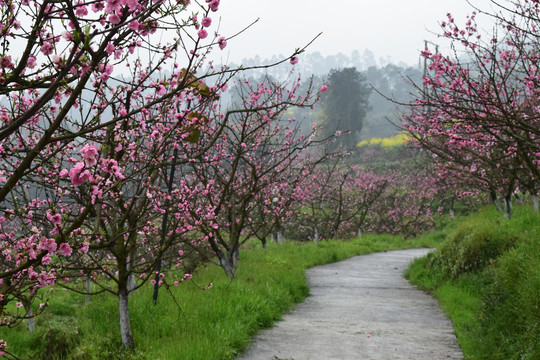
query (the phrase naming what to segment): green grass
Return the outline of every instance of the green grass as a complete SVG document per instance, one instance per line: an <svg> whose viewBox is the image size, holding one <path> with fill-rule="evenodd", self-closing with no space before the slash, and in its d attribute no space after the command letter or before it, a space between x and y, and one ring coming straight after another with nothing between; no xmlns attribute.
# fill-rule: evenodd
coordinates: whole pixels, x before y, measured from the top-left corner
<svg viewBox="0 0 540 360"><path fill-rule="evenodd" d="M272 244L265 252L255 243L242 251L235 282L229 281L219 267L209 265L196 272L192 281L170 288L170 295L165 288L161 288L157 306L152 304L152 286L143 287L130 297L131 325L137 348L132 352L125 351L120 347L118 320L117 301L113 296L105 294L93 297L90 305L84 305L84 297L58 288L50 289L46 296L50 301L50 307L37 320L37 330L31 336L23 325L13 329L0 329L0 337L7 341L11 352L23 359L70 359L79 360L102 359L215 359L219 360L232 359L249 346L251 339L260 329L271 327L292 305L303 300L310 293L305 278L305 269L316 265L339 261L355 255L373 252L407 248L434 247L438 241L429 238L405 240L399 237L366 235L361 239L350 241L322 241L317 248L313 243L306 244L292 243L281 245ZM210 283L214 284L212 289L201 290Z"/></svg>
<svg viewBox="0 0 540 360"><path fill-rule="evenodd" d="M477 214L458 222L448 234L447 239L431 254L424 258L415 260L406 273L411 282L423 289L432 292L438 299L443 309L452 320L461 346L467 359L505 360L512 359L540 359L540 262L537 257L540 252L540 215L524 205L516 209L512 219L506 219L492 209L484 209Z"/></svg>

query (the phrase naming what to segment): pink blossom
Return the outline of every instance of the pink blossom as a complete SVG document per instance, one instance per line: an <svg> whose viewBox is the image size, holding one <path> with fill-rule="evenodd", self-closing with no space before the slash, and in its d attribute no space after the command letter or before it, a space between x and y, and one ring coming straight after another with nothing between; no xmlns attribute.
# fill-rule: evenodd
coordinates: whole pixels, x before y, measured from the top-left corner
<svg viewBox="0 0 540 360"><path fill-rule="evenodd" d="M14 65L11 59L11 56L2 56L4 57L0 57L0 68L13 68L14 66Z"/></svg>
<svg viewBox="0 0 540 360"><path fill-rule="evenodd" d="M115 51L115 47L114 44L110 43L106 46L105 50L109 55L111 54Z"/></svg>
<svg viewBox="0 0 540 360"><path fill-rule="evenodd" d="M114 66L110 64L103 66L102 64L100 67L100 71L102 72L100 76L100 79L104 81L107 81L112 73Z"/></svg>
<svg viewBox="0 0 540 360"><path fill-rule="evenodd" d="M85 166L85 164L81 162L78 162L69 172L69 174L72 184L76 186L82 185L82 184L91 179L91 175L89 171L87 170L83 170Z"/></svg>
<svg viewBox="0 0 540 360"><path fill-rule="evenodd" d="M100 163L100 168L101 166L102 170L110 174L114 175L121 180L125 178L123 174L122 175L122 170L118 165L115 159L107 159Z"/></svg>
<svg viewBox="0 0 540 360"><path fill-rule="evenodd" d="M39 277L39 281L38 279L39 285L41 287L50 286L54 285L55 278L54 275L48 274L46 272L42 272Z"/></svg>
<svg viewBox="0 0 540 360"><path fill-rule="evenodd" d="M57 55L53 55L52 54L51 59L56 68L60 68L62 65L63 61L62 57L61 57Z"/></svg>
<svg viewBox="0 0 540 360"><path fill-rule="evenodd" d="M49 55L53 53L54 47L48 42L47 42L43 44L40 49L41 51L44 55Z"/></svg>
<svg viewBox="0 0 540 360"><path fill-rule="evenodd" d="M325 92L328 88L328 86L326 85L322 85L320 89L320 93L321 93Z"/></svg>
<svg viewBox="0 0 540 360"><path fill-rule="evenodd" d="M125 0L125 3L128 7L130 11L135 11L139 7L139 3L138 0Z"/></svg>
<svg viewBox="0 0 540 360"><path fill-rule="evenodd" d="M105 11L110 14L114 12L119 12L121 9L122 0L107 0L107 5Z"/></svg>
<svg viewBox="0 0 540 360"><path fill-rule="evenodd" d="M57 248L57 245L54 239L51 238L47 238L43 236L40 240L37 247L41 250L46 250L50 253L54 252Z"/></svg>
<svg viewBox="0 0 540 360"><path fill-rule="evenodd" d="M85 145L81 150L81 155L85 162L87 166L91 166L95 165L97 161L96 158L98 153L94 146L89 145Z"/></svg>
<svg viewBox="0 0 540 360"><path fill-rule="evenodd" d="M205 27L210 27L212 22L212 19L208 17L204 17L201 21L202 26Z"/></svg>
<svg viewBox="0 0 540 360"><path fill-rule="evenodd" d="M294 56L290 58L290 62L293 66L294 65L298 63L298 57Z"/></svg>
<svg viewBox="0 0 540 360"><path fill-rule="evenodd" d="M140 25L140 23L136 20L132 20L127 27L133 31L139 31Z"/></svg>
<svg viewBox="0 0 540 360"><path fill-rule="evenodd" d="M219 0L212 0L209 4L210 9L214 12L216 12L218 9L220 2Z"/></svg>
<svg viewBox="0 0 540 360"><path fill-rule="evenodd" d="M101 189L97 186L93 186L92 190L92 194L96 197L100 199L102 198L102 189Z"/></svg>
<svg viewBox="0 0 540 360"><path fill-rule="evenodd" d="M208 36L208 34L206 30L204 29L202 29L198 31L198 34L199 38L204 39Z"/></svg>
<svg viewBox="0 0 540 360"><path fill-rule="evenodd" d="M109 75L111 75L113 71L114 67L112 64L109 64L105 65L105 67L104 72Z"/></svg>
<svg viewBox="0 0 540 360"><path fill-rule="evenodd" d="M7 349L7 344L4 340L0 339L0 356L3 356L5 353L6 347Z"/></svg>
<svg viewBox="0 0 540 360"><path fill-rule="evenodd" d="M160 95L164 95L166 92L166 88L162 85L160 84L157 89L157 94Z"/></svg>
<svg viewBox="0 0 540 360"><path fill-rule="evenodd" d="M44 265L48 265L51 261L52 260L50 256L46 255L42 258L41 263Z"/></svg>
<svg viewBox="0 0 540 360"><path fill-rule="evenodd" d="M99 2L92 4L92 8L93 12L97 13L101 11L105 8L105 4L104 6L103 2Z"/></svg>
<svg viewBox="0 0 540 360"><path fill-rule="evenodd" d="M49 213L47 213L47 219L53 223L53 224L57 225L61 224L62 218L60 214L57 214L59 213L53 215Z"/></svg>
<svg viewBox="0 0 540 360"><path fill-rule="evenodd" d="M33 69L36 65L36 58L34 56L30 56L28 59L27 63L27 67L31 69Z"/></svg>
<svg viewBox="0 0 540 360"><path fill-rule="evenodd" d="M63 38L68 41L73 41L74 39L74 34L71 32L66 31L62 33L62 38Z"/></svg>
<svg viewBox="0 0 540 360"><path fill-rule="evenodd" d="M72 252L72 249L68 243L64 243L60 244L58 251L64 256L70 256Z"/></svg>
<svg viewBox="0 0 540 360"><path fill-rule="evenodd" d="M109 17L109 22L114 25L119 24L121 21L120 17L116 14L111 14Z"/></svg>
<svg viewBox="0 0 540 360"><path fill-rule="evenodd" d="M88 242L84 242L80 248L79 248L78 252L85 253L85 255L88 251L89 249L89 244Z"/></svg>
<svg viewBox="0 0 540 360"><path fill-rule="evenodd" d="M227 46L227 42L225 38L226 37L220 37L218 40L218 44L220 49L222 50Z"/></svg>
<svg viewBox="0 0 540 360"><path fill-rule="evenodd" d="M60 179L61 178L65 178L68 174L68 170L66 169L62 169L59 174Z"/></svg>
<svg viewBox="0 0 540 360"><path fill-rule="evenodd" d="M83 17L87 15L88 15L88 11L86 6L82 5L79 5L82 3L80 2L77 3L76 14L78 16Z"/></svg>

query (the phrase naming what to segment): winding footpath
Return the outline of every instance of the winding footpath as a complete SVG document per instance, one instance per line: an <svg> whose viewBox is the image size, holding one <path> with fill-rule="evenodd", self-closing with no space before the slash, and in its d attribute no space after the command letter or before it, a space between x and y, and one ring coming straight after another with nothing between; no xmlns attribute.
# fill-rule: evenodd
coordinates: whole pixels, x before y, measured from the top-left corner
<svg viewBox="0 0 540 360"><path fill-rule="evenodd" d="M414 258L424 256L429 249L413 249L370 254L356 257L337 263L312 268L307 271L307 277L311 290L311 296L299 304L272 329L265 330L255 337L253 345L237 360L376 360L407 359L424 360L447 359L464 359L456 339L451 322L441 311L436 300L408 283L402 275L407 266Z"/></svg>

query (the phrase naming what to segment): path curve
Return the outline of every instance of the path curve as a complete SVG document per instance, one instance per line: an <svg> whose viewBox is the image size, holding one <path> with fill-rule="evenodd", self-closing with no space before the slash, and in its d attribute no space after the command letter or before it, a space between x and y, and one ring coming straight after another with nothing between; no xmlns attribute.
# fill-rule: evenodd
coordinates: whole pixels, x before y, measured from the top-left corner
<svg viewBox="0 0 540 360"><path fill-rule="evenodd" d="M351 258L342 262L315 267L306 272L312 295L297 306L271 329L265 330L256 336L252 345L238 360L367 360L413 359L418 360L451 359L463 359L463 355L455 336L451 322L441 311L436 300L408 283L402 275L407 266L414 258L424 256L429 249L412 249L370 254Z"/></svg>

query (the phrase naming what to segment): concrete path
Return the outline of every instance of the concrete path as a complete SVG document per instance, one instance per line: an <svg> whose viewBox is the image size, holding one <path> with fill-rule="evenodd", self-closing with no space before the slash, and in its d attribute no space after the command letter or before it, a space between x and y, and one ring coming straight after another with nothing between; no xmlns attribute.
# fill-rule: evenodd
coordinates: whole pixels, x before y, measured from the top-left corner
<svg viewBox="0 0 540 360"><path fill-rule="evenodd" d="M427 254L426 248L373 254L355 257L342 262L312 268L306 272L312 295L299 305L272 329L265 330L256 336L251 348L237 360L373 360L407 359L424 360L447 359L463 359L463 355L455 337L451 323L440 310L435 299L410 285L401 275L412 259Z"/></svg>

